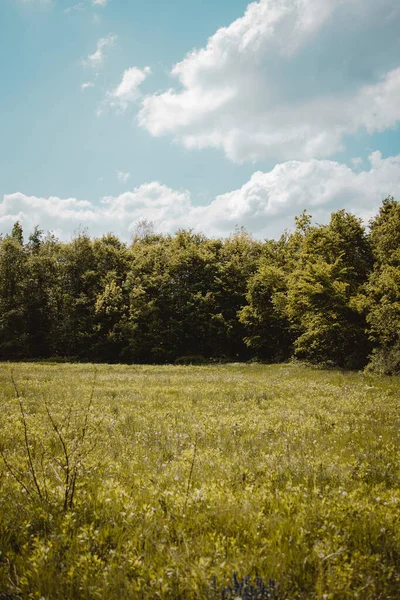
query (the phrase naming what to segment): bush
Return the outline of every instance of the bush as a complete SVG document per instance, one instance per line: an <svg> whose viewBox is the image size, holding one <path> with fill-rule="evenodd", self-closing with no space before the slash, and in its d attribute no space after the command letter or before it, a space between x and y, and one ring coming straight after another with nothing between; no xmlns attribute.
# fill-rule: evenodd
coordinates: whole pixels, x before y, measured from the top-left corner
<svg viewBox="0 0 400 600"><path fill-rule="evenodd" d="M379 348L374 351L371 356L370 361L366 369L367 372L373 372L380 375L400 375L400 343L397 343L396 345L390 348Z"/></svg>
<svg viewBox="0 0 400 600"><path fill-rule="evenodd" d="M175 364L178 365L199 365L206 364L209 362L204 356L200 355L190 355L186 356L179 357L175 360Z"/></svg>

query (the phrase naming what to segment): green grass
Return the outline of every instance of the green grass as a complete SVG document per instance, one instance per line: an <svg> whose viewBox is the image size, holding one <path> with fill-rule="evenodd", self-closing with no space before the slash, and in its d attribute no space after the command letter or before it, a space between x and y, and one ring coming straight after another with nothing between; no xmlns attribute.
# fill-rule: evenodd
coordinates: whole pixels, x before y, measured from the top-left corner
<svg viewBox="0 0 400 600"><path fill-rule="evenodd" d="M218 599L233 575L271 578L280 585L279 599L398 599L400 586L400 380L314 369L295 365L137 366L22 364L14 365L0 364L0 597L31 599ZM63 441L69 461L69 493L67 504ZM10 376L12 367L20 402ZM77 483L71 492L73 475Z"/></svg>

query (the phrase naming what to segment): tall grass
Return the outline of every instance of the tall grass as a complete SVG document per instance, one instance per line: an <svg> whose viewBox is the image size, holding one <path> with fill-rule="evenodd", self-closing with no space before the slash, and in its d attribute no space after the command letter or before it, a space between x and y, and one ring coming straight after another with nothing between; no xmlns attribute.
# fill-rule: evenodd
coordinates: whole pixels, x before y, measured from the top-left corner
<svg viewBox="0 0 400 600"><path fill-rule="evenodd" d="M400 586L400 465L400 380L312 369L294 365L243 365L146 367L32 364L11 366L3 363L0 367L0 597L35 599L176 599L228 598L234 572L237 584L249 580L275 599L398 599Z"/></svg>

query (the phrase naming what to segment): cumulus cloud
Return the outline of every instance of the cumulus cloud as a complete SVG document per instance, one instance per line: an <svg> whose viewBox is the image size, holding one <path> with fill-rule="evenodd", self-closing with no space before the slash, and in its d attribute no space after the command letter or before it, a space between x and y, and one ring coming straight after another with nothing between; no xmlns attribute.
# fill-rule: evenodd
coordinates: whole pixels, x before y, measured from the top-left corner
<svg viewBox="0 0 400 600"><path fill-rule="evenodd" d="M343 137L364 127L370 133L391 127L400 120L400 53L400 38L397 33L400 23L400 6L397 0L260 0L249 5L244 16L217 31L203 48L191 52L171 69L171 76L177 80L177 87L144 98L138 122L154 136L169 134L189 148L217 147L234 161L259 160L268 157L307 159L314 157L327 157L342 149Z"/></svg>
<svg viewBox="0 0 400 600"><path fill-rule="evenodd" d="M363 163L363 159L360 157L355 157L351 159L351 163L352 163L354 167L361 167Z"/></svg>
<svg viewBox="0 0 400 600"><path fill-rule="evenodd" d="M306 208L318 223L328 222L330 213L340 208L350 210L366 221L376 213L382 199L390 194L400 198L400 155L383 159L379 151L370 154L368 169L356 171L344 164L328 160L289 161L276 165L271 171L254 173L250 180L239 189L218 196L208 205L196 205L188 191L172 189L157 182L147 183L117 196L107 196L98 204L72 198L62 199L56 197L40 198L19 193L6 195L0 203L0 232L10 230L14 221L19 220L28 231L38 224L45 229L53 230L62 237L66 238L81 226L88 227L91 235L99 235L111 230L124 239L129 238L137 222L144 219L154 222L156 229L163 232L173 232L180 228L190 228L215 236L226 236L238 226L244 226L258 237L279 237L285 228L292 228L294 217Z"/></svg>
<svg viewBox="0 0 400 600"><path fill-rule="evenodd" d="M147 66L143 69L136 67L132 67L124 71L120 84L113 90L107 94L105 103L111 107L124 112L129 106L131 104L136 102L140 99L141 95L139 88L143 82L151 73L151 68Z"/></svg>
<svg viewBox="0 0 400 600"><path fill-rule="evenodd" d="M54 232L61 237L69 237L70 233L75 230L81 225L91 225L97 220L96 209L92 203L73 198L63 199L56 197L43 198L17 193L4 196L0 206L0 231L5 232L10 229L15 221L20 221L27 230L33 230L34 226L40 224L41 228Z"/></svg>
<svg viewBox="0 0 400 600"><path fill-rule="evenodd" d="M166 231L172 231L181 216L190 210L191 205L189 192L173 190L157 182L150 182L142 185L115 197L104 197L98 205L84 200L78 200L74 198L63 199L58 197L43 198L17 193L5 195L0 204L0 232L9 231L15 221L19 220L27 231L32 230L38 223L42 229L53 231L62 238L69 238L71 233L82 227L88 227L91 235L100 235L111 230L125 239L130 237L136 223L143 218L155 221Z"/></svg>
<svg viewBox="0 0 400 600"><path fill-rule="evenodd" d="M112 47L117 39L117 36L110 34L106 37L98 39L96 50L93 54L89 55L87 59L83 61L83 65L89 67L97 69L101 67L103 63L104 59L105 49Z"/></svg>
<svg viewBox="0 0 400 600"><path fill-rule="evenodd" d="M237 225L243 225L259 237L275 237L293 225L294 217L306 208L313 216L315 222L323 223L329 220L330 213L337 209L344 208L354 213L366 222L375 214L382 199L390 194L400 197L400 155L384 159L378 151L369 156L369 169L356 172L344 164L328 160L289 161L275 166L270 172L255 172L250 180L241 188L219 196L208 207L194 207L191 216L194 228L201 228L201 223L211 223L211 230L216 234L227 234Z"/></svg>
<svg viewBox="0 0 400 600"><path fill-rule="evenodd" d="M167 232L171 232L180 227L183 218L192 208L190 193L186 191L174 190L157 182L152 182L141 185L130 192L126 192L116 197L103 197L101 211L103 215L107 215L107 219L111 222L115 221L125 226L125 231L132 231L139 220L146 219L155 223L158 229Z"/></svg>

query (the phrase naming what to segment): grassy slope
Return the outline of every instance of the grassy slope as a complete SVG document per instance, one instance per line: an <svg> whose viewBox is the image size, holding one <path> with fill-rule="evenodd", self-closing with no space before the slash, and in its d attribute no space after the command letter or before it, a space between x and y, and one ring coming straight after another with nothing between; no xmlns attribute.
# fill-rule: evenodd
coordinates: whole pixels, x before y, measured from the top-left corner
<svg viewBox="0 0 400 600"><path fill-rule="evenodd" d="M9 469L0 458L0 591L26 598L66 599L191 598L218 598L235 570L241 576L257 574L280 582L280 598L369 599L397 599L400 586L400 465L400 380L291 366L234 365L197 367L148 367L22 364L14 366L14 377L23 398L32 463L43 498L42 502L27 467L23 428L8 365L0 364L0 444ZM80 462L73 508L63 513L63 448L46 412L45 401L67 447L71 462ZM85 442L79 446L95 368L97 373ZM215 574L219 591L214 594L209 584ZM10 467L26 487L25 492L10 474Z"/></svg>

